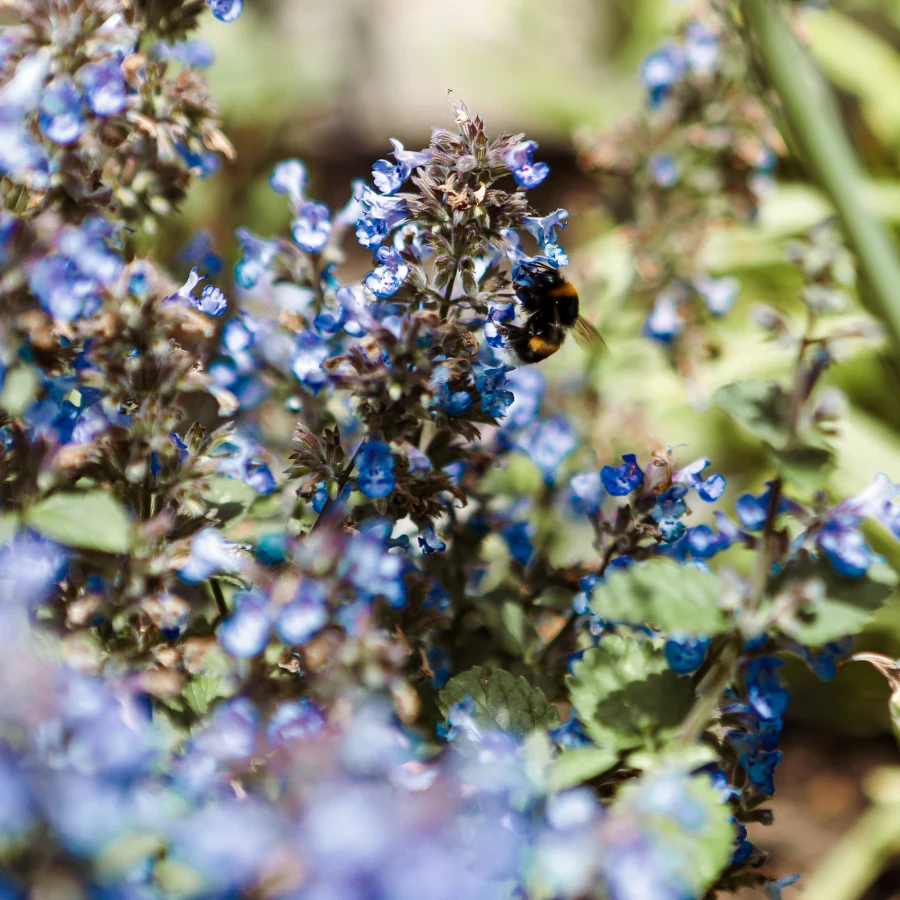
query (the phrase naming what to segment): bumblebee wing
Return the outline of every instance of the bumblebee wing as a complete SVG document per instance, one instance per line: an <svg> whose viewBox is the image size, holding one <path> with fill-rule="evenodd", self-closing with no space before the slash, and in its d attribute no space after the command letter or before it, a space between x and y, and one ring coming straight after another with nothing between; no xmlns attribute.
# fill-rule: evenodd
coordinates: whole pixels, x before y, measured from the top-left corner
<svg viewBox="0 0 900 900"><path fill-rule="evenodd" d="M575 340L580 346L589 351L594 353L599 352L604 352L609 353L609 349L603 338L594 326L583 317L578 315L572 330Z"/></svg>

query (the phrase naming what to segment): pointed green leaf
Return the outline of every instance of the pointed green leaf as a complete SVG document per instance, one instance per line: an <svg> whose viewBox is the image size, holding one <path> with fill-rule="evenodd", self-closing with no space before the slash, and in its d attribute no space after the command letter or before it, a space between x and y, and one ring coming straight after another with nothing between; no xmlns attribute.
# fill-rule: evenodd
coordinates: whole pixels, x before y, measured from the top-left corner
<svg viewBox="0 0 900 900"><path fill-rule="evenodd" d="M587 651L573 667L574 674L567 679L571 701L587 733L602 748L610 750L624 750L646 745L652 747L659 746L674 734L690 707L693 696L691 679L674 674L668 666L658 642L647 640L640 641L630 636L613 635L603 638L599 646Z"/></svg>
<svg viewBox="0 0 900 900"><path fill-rule="evenodd" d="M800 642L810 646L819 646L842 637L855 634L862 630L876 612L896 589L898 576L885 565L872 565L866 576L856 578L837 575L826 559L807 559L789 566L773 583L772 594L788 590L793 586L815 580L824 586L824 595L802 610L802 615L793 618L784 628Z"/></svg>
<svg viewBox="0 0 900 900"><path fill-rule="evenodd" d="M751 380L728 384L715 391L712 401L739 425L755 436L775 446L781 446L789 430L789 403L786 393L779 383L772 381L761 381Z"/></svg>
<svg viewBox="0 0 900 900"><path fill-rule="evenodd" d="M527 658L532 650L539 644L539 638L533 624L520 604L509 600L500 602L491 598L486 598L477 604L483 620L499 645L507 652L520 658Z"/></svg>
<svg viewBox="0 0 900 900"><path fill-rule="evenodd" d="M611 750L597 747L588 746L565 750L552 764L549 774L549 790L554 791L561 791L589 781L614 767L619 759L619 754Z"/></svg>
<svg viewBox="0 0 900 900"><path fill-rule="evenodd" d="M183 691L184 698L193 712L200 716L204 715L208 710L213 700L220 696L221 692L222 679L217 676L201 674L193 677Z"/></svg>
<svg viewBox="0 0 900 900"><path fill-rule="evenodd" d="M712 572L702 572L693 566L686 567L665 559L654 559L643 565L613 571L595 587L591 596L590 606L593 613L610 621L637 624L644 623L666 632L693 635L714 635L726 630L728 623L719 606L721 598L725 590L720 578Z"/></svg>
<svg viewBox="0 0 900 900"><path fill-rule="evenodd" d="M531 686L523 676L515 676L503 670L490 671L480 667L474 668L451 679L439 695L439 703L442 714L446 716L450 706L460 702L467 695L471 695L476 705L476 719L487 726L518 734L526 734L534 730L554 728L560 724L557 708L549 702L541 689Z"/></svg>
<svg viewBox="0 0 900 900"><path fill-rule="evenodd" d="M115 553L125 553L130 549L132 528L130 517L109 491L95 490L82 493L56 493L28 509L25 514L25 521L31 527L45 535L69 546Z"/></svg>

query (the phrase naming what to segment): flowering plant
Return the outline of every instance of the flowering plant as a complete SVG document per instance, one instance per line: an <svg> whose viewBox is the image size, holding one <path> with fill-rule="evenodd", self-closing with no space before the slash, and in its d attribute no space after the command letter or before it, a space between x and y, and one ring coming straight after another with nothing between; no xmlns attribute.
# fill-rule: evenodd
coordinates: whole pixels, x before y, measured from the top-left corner
<svg viewBox="0 0 900 900"><path fill-rule="evenodd" d="M396 141L338 211L316 199L305 163L291 158L276 165L268 184L291 209L290 237L239 230L234 293L212 283L221 265L201 239L186 254L199 265L173 278L137 248L164 223L190 186L233 156L200 73L211 52L188 35L206 6L224 23L240 18L241 1L79 2L14 5L22 21L3 30L0 78L0 686L0 895L145 898L494 897L698 898L753 885L778 898L795 877L776 878L746 829L769 822L789 693L781 668L793 656L829 680L853 652L852 641L896 587L896 574L871 547L871 525L900 540L900 487L884 473L851 497L826 493L842 399L825 378L840 355L881 335L873 320L839 316L852 297L857 260L827 222L785 248L800 274L803 320L770 306L754 313L765 337L792 357L780 377L723 383L711 399L754 442L770 473L764 487L734 495L713 460L626 433L630 447L604 434L603 358L583 357L585 375L562 385L516 356L509 335L524 327L523 296L541 289L536 272L564 273L566 209L540 214L528 193L551 176L535 142L518 133L493 136L463 101L420 151ZM711 276L673 235L685 222L702 235L725 215L751 219L784 142L746 83L753 52L731 11L714 4L643 64L648 117L582 149L611 203L624 185L635 201L627 227L641 285L660 289L642 329L692 385L709 314L724 318L738 294L735 278ZM346 249L354 241L372 255L371 271L357 282L344 278ZM701 191L697 171L723 180ZM873 658L895 680L891 659Z"/></svg>

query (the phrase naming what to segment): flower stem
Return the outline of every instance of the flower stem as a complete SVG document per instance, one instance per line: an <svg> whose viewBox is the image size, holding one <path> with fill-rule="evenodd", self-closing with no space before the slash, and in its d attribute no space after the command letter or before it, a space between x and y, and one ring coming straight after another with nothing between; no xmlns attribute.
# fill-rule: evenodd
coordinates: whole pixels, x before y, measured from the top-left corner
<svg viewBox="0 0 900 900"><path fill-rule="evenodd" d="M718 708L723 693L731 681L738 655L738 642L734 639L729 639L722 647L717 657L697 687L697 699L684 721L678 735L679 742L686 745L694 743L705 730Z"/></svg>
<svg viewBox="0 0 900 900"><path fill-rule="evenodd" d="M871 213L863 198L866 192L866 177L847 136L838 110L825 80L806 51L794 38L774 0L741 0L741 9L766 71L781 99L788 128L809 169L831 200L842 222L845 233L856 253L871 294L875 312L884 320L895 344L900 347L900 261L895 243L881 220Z"/></svg>

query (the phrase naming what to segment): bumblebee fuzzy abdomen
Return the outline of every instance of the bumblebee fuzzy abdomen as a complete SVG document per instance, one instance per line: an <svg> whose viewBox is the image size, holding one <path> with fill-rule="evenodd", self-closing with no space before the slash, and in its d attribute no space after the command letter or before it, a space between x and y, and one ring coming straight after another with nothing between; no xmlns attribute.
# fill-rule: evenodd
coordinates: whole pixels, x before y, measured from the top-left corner
<svg viewBox="0 0 900 900"><path fill-rule="evenodd" d="M521 328L513 326L507 330L510 347L520 362L527 364L540 362L558 351L564 338L564 334L560 331L554 329L550 334L537 334L529 327Z"/></svg>

